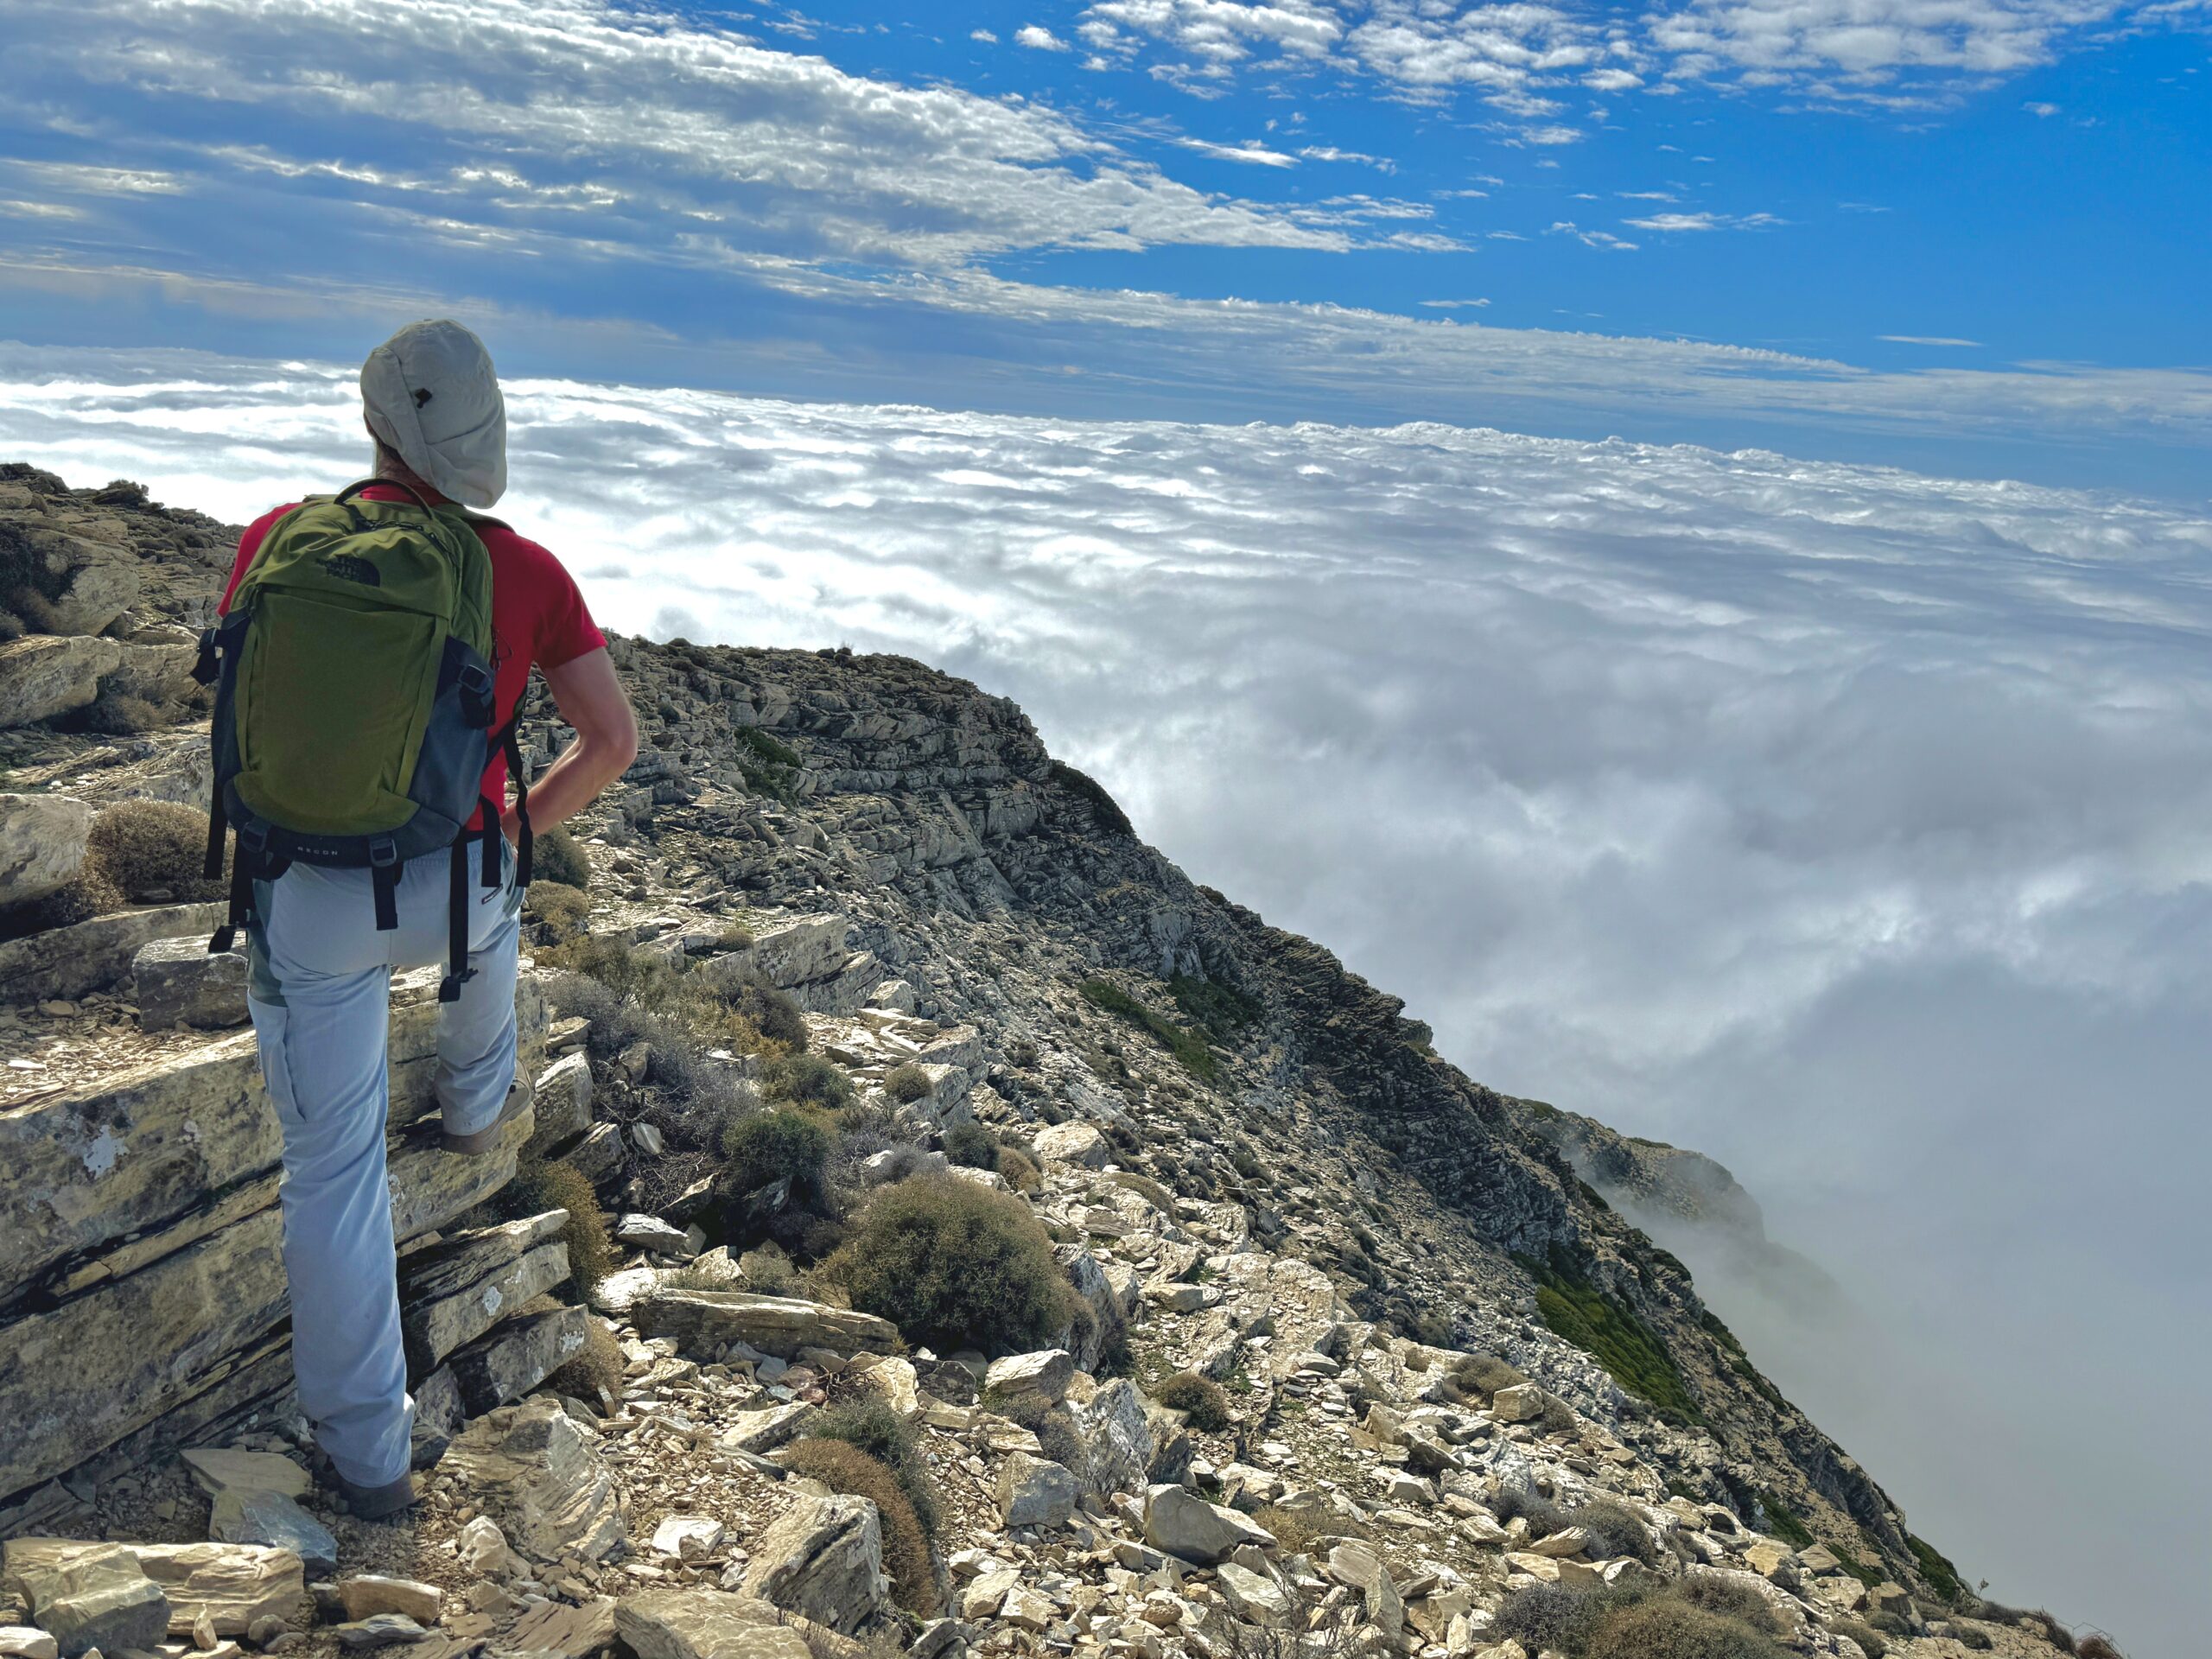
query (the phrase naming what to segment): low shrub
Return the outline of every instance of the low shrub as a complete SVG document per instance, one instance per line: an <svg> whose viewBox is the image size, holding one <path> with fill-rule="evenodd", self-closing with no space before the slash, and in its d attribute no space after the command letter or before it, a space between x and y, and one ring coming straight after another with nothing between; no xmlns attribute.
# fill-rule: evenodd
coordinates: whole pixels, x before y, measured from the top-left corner
<svg viewBox="0 0 2212 1659"><path fill-rule="evenodd" d="M779 1046L791 1055L805 1052L810 1037L803 1012L792 997L773 986L748 978L721 990L720 995L728 1007L750 1022L766 1041Z"/></svg>
<svg viewBox="0 0 2212 1659"><path fill-rule="evenodd" d="M884 1078L883 1088L889 1098L899 1104L908 1104L928 1097L933 1090L933 1084L926 1070L918 1063L908 1061L893 1069Z"/></svg>
<svg viewBox="0 0 2212 1659"><path fill-rule="evenodd" d="M1776 1612L1760 1592L1744 1580L1700 1573L1678 1581L1674 1591L1675 1598L1700 1611L1738 1622L1760 1631L1778 1631L1779 1626Z"/></svg>
<svg viewBox="0 0 2212 1659"><path fill-rule="evenodd" d="M95 865L131 903L145 903L164 896L174 902L199 902L218 898L227 889L222 879L209 880L203 874L209 825L206 813L175 802L130 800L107 806L93 820L87 834L87 865Z"/></svg>
<svg viewBox="0 0 2212 1659"><path fill-rule="evenodd" d="M803 1294L798 1273L786 1253L771 1243L744 1253L740 1260L741 1282L747 1289L766 1294L785 1296Z"/></svg>
<svg viewBox="0 0 2212 1659"><path fill-rule="evenodd" d="M1581 1659L1603 1618L1622 1603L1615 1592L1605 1591L1577 1591L1553 1584L1538 1583L1507 1594L1483 1639L1497 1644L1516 1640L1529 1654L1554 1652Z"/></svg>
<svg viewBox="0 0 2212 1659"><path fill-rule="evenodd" d="M823 1125L804 1112L785 1108L762 1111L733 1121L725 1130L722 1145L725 1181L733 1196L741 1196L788 1178L794 1200L803 1204L817 1204L823 1194L823 1175L832 1147L831 1137Z"/></svg>
<svg viewBox="0 0 2212 1659"><path fill-rule="evenodd" d="M687 1146L702 1149L716 1139L713 1128L752 1103L752 1090L728 1067L710 1060L689 1025L679 980L663 961L587 935L544 950L543 959L559 968L547 987L548 1001L562 1014L589 1020L588 1050L594 1058L611 1060L636 1042L645 1042L652 1050L651 1080L684 1107L676 1119ZM613 944L601 962L615 983L573 966L584 952Z"/></svg>
<svg viewBox="0 0 2212 1659"><path fill-rule="evenodd" d="M870 1185L883 1185L899 1181L936 1167L933 1159L913 1143L894 1142L887 1146L876 1146L857 1154L847 1146L847 1137L841 1136L840 1167L849 1161L856 1164L885 1151L893 1154L888 1166L868 1180ZM861 1139L871 1141L880 1138L872 1135Z"/></svg>
<svg viewBox="0 0 2212 1659"><path fill-rule="evenodd" d="M1447 1348L1452 1345L1456 1334L1456 1325L1451 1316L1439 1310L1432 1308L1414 1313L1397 1324L1402 1334L1427 1347Z"/></svg>
<svg viewBox="0 0 2212 1659"><path fill-rule="evenodd" d="M97 865L88 861L76 876L49 894L0 912L0 939L13 939L75 924L124 908L130 902L124 893Z"/></svg>
<svg viewBox="0 0 2212 1659"><path fill-rule="evenodd" d="M565 939L586 930L591 903L582 890L558 882L549 880L534 883L527 889L524 908L526 916L548 926L557 939Z"/></svg>
<svg viewBox="0 0 2212 1659"><path fill-rule="evenodd" d="M1128 1171L1116 1171L1107 1177L1110 1183L1138 1193L1157 1210L1172 1219L1175 1214L1174 1197L1159 1182L1147 1176Z"/></svg>
<svg viewBox="0 0 2212 1659"><path fill-rule="evenodd" d="M1252 1519L1275 1538L1284 1554L1311 1554L1319 1543L1328 1539L1347 1537L1369 1540L1374 1536L1373 1528L1357 1516L1319 1503L1307 1503L1294 1509L1273 1504L1262 1506L1253 1513Z"/></svg>
<svg viewBox="0 0 2212 1659"><path fill-rule="evenodd" d="M918 1618L928 1618L937 1611L936 1577L929 1542L917 1515L892 1471L855 1445L842 1440L810 1436L794 1444L779 1460L792 1471L819 1481L836 1491L869 1499L877 1506L881 1525L883 1563L899 1606Z"/></svg>
<svg viewBox="0 0 2212 1659"><path fill-rule="evenodd" d="M589 935L569 939L544 953L548 965L590 979L626 1005L630 1017L666 1007L677 999L682 976L662 953L639 951L628 938ZM615 1023L593 1014L594 1052L602 1043L613 1044ZM565 1009L570 1005L564 1000L558 1004Z"/></svg>
<svg viewBox="0 0 2212 1659"><path fill-rule="evenodd" d="M2092 1634L2080 1640L2076 1651L2079 1659L2126 1659L2119 1649L2107 1637L2101 1634Z"/></svg>
<svg viewBox="0 0 2212 1659"><path fill-rule="evenodd" d="M1602 1560L1630 1556L1646 1566L1656 1566L1660 1558L1656 1540L1641 1516L1620 1500L1597 1497L1573 1507L1565 1517L1568 1525L1583 1529L1588 1535L1587 1554Z"/></svg>
<svg viewBox="0 0 2212 1659"><path fill-rule="evenodd" d="M798 752L757 727L743 728L736 734L736 761L748 790L789 804L798 800L796 785L804 765Z"/></svg>
<svg viewBox="0 0 2212 1659"><path fill-rule="evenodd" d="M893 1471L925 1533L934 1536L939 1510L936 1487L913 1427L879 1397L862 1396L830 1408L814 1420L809 1431L815 1438L839 1440L854 1446Z"/></svg>
<svg viewBox="0 0 2212 1659"><path fill-rule="evenodd" d="M1967 1598L1958 1615L1984 1623L2019 1630L2044 1641L2065 1655L2075 1655L2077 1651L2072 1634L2044 1610L2023 1608L1977 1597Z"/></svg>
<svg viewBox="0 0 2212 1659"><path fill-rule="evenodd" d="M160 729L174 723L178 716L147 698L124 692L109 691L99 696L96 702L76 716L85 730L106 735L133 735Z"/></svg>
<svg viewBox="0 0 2212 1659"><path fill-rule="evenodd" d="M1016 1192L1028 1193L1039 1190L1043 1185L1042 1172L1033 1160L1020 1148L1002 1145L999 1149L998 1173Z"/></svg>
<svg viewBox="0 0 2212 1659"><path fill-rule="evenodd" d="M588 1318L584 1349L548 1378L544 1386L556 1392L583 1402L607 1416L620 1402L626 1367L618 1339L600 1319Z"/></svg>
<svg viewBox="0 0 2212 1659"><path fill-rule="evenodd" d="M1470 1355L1459 1363L1453 1374L1453 1380L1464 1390L1487 1399L1503 1389L1526 1384L1530 1380L1514 1367L1501 1359L1487 1355Z"/></svg>
<svg viewBox="0 0 2212 1659"><path fill-rule="evenodd" d="M1180 1011L1219 1039L1228 1039L1258 1020L1264 1014L1264 1005L1246 991L1219 981L1202 981L1179 973L1169 979L1169 993Z"/></svg>
<svg viewBox="0 0 2212 1659"><path fill-rule="evenodd" d="M1205 1433L1226 1433L1235 1420L1226 1394L1217 1382L1198 1373L1185 1370L1169 1376L1154 1390L1154 1398L1168 1408L1185 1412L1189 1425Z"/></svg>
<svg viewBox="0 0 2212 1659"><path fill-rule="evenodd" d="M1212 1083L1219 1079L1219 1063L1204 1035L1155 1013L1117 984L1102 978L1083 981L1077 988L1087 1000L1104 1012L1115 1014L1148 1033L1189 1071L1203 1082Z"/></svg>
<svg viewBox="0 0 2212 1659"><path fill-rule="evenodd" d="M854 1092L849 1074L836 1064L811 1054L795 1054L771 1059L762 1073L763 1092L768 1099L810 1105L828 1110L838 1110L853 1103Z"/></svg>
<svg viewBox="0 0 2212 1659"><path fill-rule="evenodd" d="M567 1211L569 1218L560 1236L568 1247L571 1278L578 1290L587 1293L612 1271L616 1257L607 1215L599 1206L596 1192L589 1179L572 1165L557 1161L535 1160L523 1164L501 1194L501 1207L512 1219L538 1214L557 1208Z"/></svg>
<svg viewBox="0 0 2212 1659"><path fill-rule="evenodd" d="M1916 1535L1907 1534L1907 1543L1914 1556L1923 1578L1936 1593L1948 1602L1956 1602L1964 1587L1955 1566L1938 1549Z"/></svg>
<svg viewBox="0 0 2212 1659"><path fill-rule="evenodd" d="M951 1352L971 1344L986 1351L1032 1351L1056 1337L1071 1320L1074 1297L1042 1227L1024 1201L949 1175L924 1175L899 1182L880 1192L862 1213L848 1240L823 1266L825 1277L844 1287L855 1306L894 1322L906 1339Z"/></svg>
<svg viewBox="0 0 2212 1659"><path fill-rule="evenodd" d="M1611 1611L1601 1619L1584 1649L1584 1659L1784 1659L1784 1650L1769 1637L1751 1627L1675 1599L1656 1598Z"/></svg>
<svg viewBox="0 0 2212 1659"><path fill-rule="evenodd" d="M580 891L588 891L593 873L588 855L568 828L559 825L532 833L532 880L550 881Z"/></svg>
<svg viewBox="0 0 2212 1659"><path fill-rule="evenodd" d="M1554 1501L1529 1489L1509 1487L1501 1490L1491 1502L1491 1508L1503 1523L1519 1518L1526 1519L1530 1537L1539 1539L1562 1530L1568 1523L1565 1509Z"/></svg>
<svg viewBox="0 0 2212 1659"><path fill-rule="evenodd" d="M1048 773L1053 782L1086 804L1096 816L1102 828L1122 837L1134 836L1134 830L1125 813L1102 784L1068 764L1056 760L1048 762Z"/></svg>
<svg viewBox="0 0 2212 1659"><path fill-rule="evenodd" d="M987 1389L979 1401L980 1406L1030 1431L1039 1440L1041 1456L1070 1470L1079 1481L1089 1483L1093 1470L1089 1449L1077 1432L1070 1414L1063 1408L1048 1403L1034 1393L1022 1392L1008 1395Z"/></svg>
<svg viewBox="0 0 2212 1659"><path fill-rule="evenodd" d="M963 1121L944 1133L943 1149L948 1160L954 1165L995 1172L1000 1169L1001 1155L1001 1144L987 1128L971 1121Z"/></svg>
<svg viewBox="0 0 2212 1659"><path fill-rule="evenodd" d="M1884 1659L1887 1650L1887 1643L1882 1634L1866 1624L1849 1618L1839 1618L1830 1621L1827 1627L1832 1634L1849 1638L1861 1648L1869 1659Z"/></svg>

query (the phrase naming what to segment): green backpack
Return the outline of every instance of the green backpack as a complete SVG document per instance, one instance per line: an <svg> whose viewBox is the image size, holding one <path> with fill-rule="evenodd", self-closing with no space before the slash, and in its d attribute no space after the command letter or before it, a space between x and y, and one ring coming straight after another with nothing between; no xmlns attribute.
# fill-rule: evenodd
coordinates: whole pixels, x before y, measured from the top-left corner
<svg viewBox="0 0 2212 1659"><path fill-rule="evenodd" d="M516 883L527 885L530 861L526 779L512 722L495 734L492 561L473 525L497 523L451 506L433 507L404 485L411 503L358 499L373 479L303 503L270 527L238 583L226 617L202 636L198 677L218 689L212 727L215 785L207 874L221 875L225 828L234 830L229 913L209 950L226 950L251 917L253 880L276 878L292 862L370 869L378 929L395 929L399 870L409 859L448 851L451 862L451 961L439 995L452 1001L467 977L467 819L483 807L482 883L489 888L500 881L499 807L481 796L481 777L498 744L508 753L522 823Z"/></svg>

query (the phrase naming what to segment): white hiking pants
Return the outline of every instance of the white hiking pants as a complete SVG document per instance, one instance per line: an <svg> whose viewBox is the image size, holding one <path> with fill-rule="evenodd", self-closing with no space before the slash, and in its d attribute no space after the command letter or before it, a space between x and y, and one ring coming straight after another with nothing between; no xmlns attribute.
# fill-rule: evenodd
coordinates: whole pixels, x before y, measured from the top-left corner
<svg viewBox="0 0 2212 1659"><path fill-rule="evenodd" d="M369 871L291 867L274 882L256 883L249 1001L264 1075L285 1141L280 1193L292 1319L292 1351L299 1403L340 1475L362 1487L395 1483L409 1471L413 1404L406 1391L385 1144L390 972L443 963L448 949L449 862L443 854L410 860L400 877L397 931L377 931ZM454 1003L440 1004L435 1087L447 1130L469 1134L497 1118L515 1075L518 918L511 849L499 888L481 887L472 847L468 964L474 971Z"/></svg>

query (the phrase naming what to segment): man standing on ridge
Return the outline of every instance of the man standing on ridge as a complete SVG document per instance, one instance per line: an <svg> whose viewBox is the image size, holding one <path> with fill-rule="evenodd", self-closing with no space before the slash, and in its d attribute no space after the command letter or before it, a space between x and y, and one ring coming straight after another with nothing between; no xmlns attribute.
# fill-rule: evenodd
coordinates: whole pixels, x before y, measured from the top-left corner
<svg viewBox="0 0 2212 1659"><path fill-rule="evenodd" d="M250 1005L264 1079L283 1131L282 1205L297 1398L354 1514L378 1518L411 1504L410 1430L385 1153L390 971L454 957L440 1004L435 1081L447 1153L488 1153L524 1096L515 1086L519 845L588 805L635 758L637 726L607 648L573 580L552 554L497 521L465 511L491 507L505 489L505 411L493 365L480 339L454 321L411 323L370 353L359 377L377 480L337 498L279 507L245 530L221 610L242 607L219 645L244 660L240 710L287 662L328 671L319 688L280 686L283 702L338 704L360 679L340 662L377 666L386 639L425 650L398 603L425 569L450 594L463 568L476 585L462 597L484 653L461 649L461 623L422 678L423 709L455 700L468 711L445 787L460 806L427 816L444 857L398 850L388 832L366 861L345 857L338 821L255 825L251 855L242 824L233 912L249 937ZM576 738L526 793L526 817L509 798L507 753L499 747L536 665ZM332 709L332 753L413 733L423 747L395 765L401 788L441 770L419 716L388 705ZM271 780L270 745L253 746L240 713L232 764L250 768L230 794L233 823L273 795L313 802L326 773L318 760ZM226 677L217 722L219 836L231 684ZM489 640L482 638L482 556L490 563ZM337 525L317 538L303 528L315 512Z"/></svg>

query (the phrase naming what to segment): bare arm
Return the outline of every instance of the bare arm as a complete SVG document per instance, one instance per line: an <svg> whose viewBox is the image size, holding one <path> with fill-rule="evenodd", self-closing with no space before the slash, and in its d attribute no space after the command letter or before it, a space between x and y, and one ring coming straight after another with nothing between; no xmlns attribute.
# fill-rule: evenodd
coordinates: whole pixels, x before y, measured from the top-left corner
<svg viewBox="0 0 2212 1659"><path fill-rule="evenodd" d="M542 671L560 715L574 729L577 737L531 789L530 814L533 830L541 831L561 823L583 809L629 766L638 752L638 733L631 702L604 647L589 652L557 668ZM504 814L503 827L511 842L519 837L519 821L511 805Z"/></svg>

